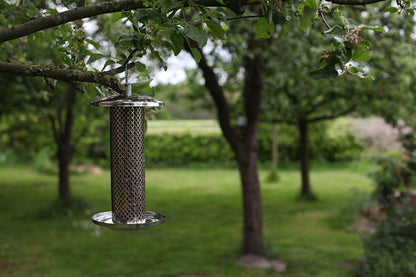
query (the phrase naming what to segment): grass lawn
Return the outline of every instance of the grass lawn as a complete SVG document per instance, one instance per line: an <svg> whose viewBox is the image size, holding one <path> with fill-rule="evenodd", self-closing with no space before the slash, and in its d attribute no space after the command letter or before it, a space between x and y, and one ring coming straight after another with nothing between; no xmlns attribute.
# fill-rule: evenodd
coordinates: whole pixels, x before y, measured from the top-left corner
<svg viewBox="0 0 416 277"><path fill-rule="evenodd" d="M177 133L183 133L185 132L198 134L215 133L221 134L220 128L216 120L149 120L148 122L147 120L148 126L147 132L150 134L155 133L168 133L172 134Z"/></svg>
<svg viewBox="0 0 416 277"><path fill-rule="evenodd" d="M87 212L62 215L56 215L51 208L57 193L55 176L40 174L27 167L5 166L0 167L0 276L172 276L189 275L212 276L317 276L324 277L351 276L353 264L358 261L363 253L359 234L332 227L331 223L336 217L340 209L351 200L354 187L367 192L372 189L371 180L355 168L345 165L317 169L312 171L312 185L320 201L312 203L301 202L295 199L299 189L299 172L293 168L280 171L281 179L279 183L266 183L262 184L264 216L264 235L271 255L287 263L289 270L279 275L268 269L246 269L236 262L240 254L242 234L241 193L237 170L228 169L147 169L147 210L162 212L167 216L166 224L135 232L112 231L92 224L90 218L92 214L110 209L110 176L108 171L101 176L77 175L72 176L72 190L74 195L87 200L93 206ZM261 170L261 178L265 179L267 172Z"/></svg>

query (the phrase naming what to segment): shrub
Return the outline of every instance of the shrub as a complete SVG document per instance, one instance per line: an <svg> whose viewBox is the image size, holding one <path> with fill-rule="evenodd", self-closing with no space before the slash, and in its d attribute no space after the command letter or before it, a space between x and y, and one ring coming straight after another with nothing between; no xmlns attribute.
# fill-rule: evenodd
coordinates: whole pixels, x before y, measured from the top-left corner
<svg viewBox="0 0 416 277"><path fill-rule="evenodd" d="M146 160L152 164L179 165L186 165L192 163L227 163L234 160L234 154L227 142L221 133L200 133L180 132L178 133L148 133L145 138L146 148ZM331 161L351 160L358 156L362 150L362 146L350 135L330 137L326 136L325 129L325 125L316 124L311 126L310 139L310 154L312 159L323 159ZM296 161L298 156L299 150L297 130L294 126L286 125L281 125L279 128L279 160L288 161ZM262 162L270 161L271 157L272 137L271 124L262 124L260 129L259 140L259 160Z"/></svg>
<svg viewBox="0 0 416 277"><path fill-rule="evenodd" d="M344 229L348 227L352 224L356 222L374 206L373 201L370 201L368 193L365 191L361 191L357 189L353 189L348 196L346 202L341 207L334 218L331 218L330 223L331 227L338 229Z"/></svg>
<svg viewBox="0 0 416 277"><path fill-rule="evenodd" d="M389 216L386 220L379 223L376 227L376 231L373 235L369 235L363 238L365 253L364 262L357 272L357 276L361 277L388 277L392 276L399 277L409 277L416 276L416 214L414 209L410 208L399 215L393 216Z"/></svg>
<svg viewBox="0 0 416 277"><path fill-rule="evenodd" d="M147 134L145 138L146 148L146 160L151 163L159 163L173 165L186 165L195 162L205 162L209 163L226 162L232 161L234 159L234 155L231 149L225 139L221 134L195 134L185 133L169 134L164 133L160 134Z"/></svg>
<svg viewBox="0 0 416 277"><path fill-rule="evenodd" d="M381 169L374 174L377 185L375 193L376 198L380 206L386 212L386 218L377 224L375 234L364 238L365 258L363 265L357 272L357 276L363 276L370 277L375 276L380 277L387 276L404 277L416 276L416 212L409 195L409 189L414 183L416 173L414 159L416 151L416 145L414 128L408 128L413 132L402 133L400 139L407 155L397 162L392 159L385 159L380 161Z"/></svg>

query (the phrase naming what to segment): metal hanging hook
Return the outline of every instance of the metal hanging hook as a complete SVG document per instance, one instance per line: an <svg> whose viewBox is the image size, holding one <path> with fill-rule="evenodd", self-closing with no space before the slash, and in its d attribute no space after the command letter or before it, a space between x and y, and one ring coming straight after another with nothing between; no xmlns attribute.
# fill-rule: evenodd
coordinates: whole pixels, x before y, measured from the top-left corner
<svg viewBox="0 0 416 277"><path fill-rule="evenodd" d="M127 90L125 94L128 97L130 97L132 93L131 88L131 84L128 84L128 65L126 62L125 69L125 84L127 88Z"/></svg>
<svg viewBox="0 0 416 277"><path fill-rule="evenodd" d="M125 85L129 84L128 83L128 66L126 62L125 69Z"/></svg>

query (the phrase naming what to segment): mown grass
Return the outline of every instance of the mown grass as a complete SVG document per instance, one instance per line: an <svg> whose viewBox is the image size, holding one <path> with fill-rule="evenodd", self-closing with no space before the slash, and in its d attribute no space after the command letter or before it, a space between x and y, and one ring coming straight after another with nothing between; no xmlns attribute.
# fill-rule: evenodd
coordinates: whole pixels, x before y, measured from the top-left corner
<svg viewBox="0 0 416 277"><path fill-rule="evenodd" d="M341 209L351 197L352 189L357 188L367 192L372 189L371 180L348 165L332 167L328 165L326 169L312 170L312 183L319 202L304 202L296 200L299 188L299 172L295 169L281 170L279 183L262 183L264 218L264 234L270 256L284 261L288 266L288 270L280 275L269 269L247 269L236 263L241 251L242 214L241 193L237 170L228 169L147 169L147 209L167 214L166 224L135 232L124 232L108 230L94 225L90 220L92 213L110 210L110 177L107 171L102 176L78 175L72 177L72 189L75 196L88 201L92 205L87 211L58 214L50 208L58 209L54 203L56 195L56 177L38 173L27 167L3 166L0 170L0 276L176 276L185 275L218 276L350 276L354 265L360 258L363 252L359 234L335 228L331 224ZM265 179L267 172L261 170L261 179Z"/></svg>
<svg viewBox="0 0 416 277"><path fill-rule="evenodd" d="M177 133L193 133L197 134L216 133L220 133L221 131L219 126L216 120L153 120L148 121L148 127L147 132L151 134L152 133L168 133L172 134Z"/></svg>

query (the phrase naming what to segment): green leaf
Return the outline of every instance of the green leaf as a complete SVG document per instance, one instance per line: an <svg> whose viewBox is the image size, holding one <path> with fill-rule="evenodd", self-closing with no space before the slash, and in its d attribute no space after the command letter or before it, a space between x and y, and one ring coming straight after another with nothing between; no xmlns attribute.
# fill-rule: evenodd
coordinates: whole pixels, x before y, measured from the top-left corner
<svg viewBox="0 0 416 277"><path fill-rule="evenodd" d="M370 58L370 54L366 47L365 46L361 46L356 48L352 57L353 60L356 61L368 61Z"/></svg>
<svg viewBox="0 0 416 277"><path fill-rule="evenodd" d="M111 25L113 25L118 21L124 18L124 16L122 12L116 12L118 13L113 13L111 17L108 19L108 23Z"/></svg>
<svg viewBox="0 0 416 277"><path fill-rule="evenodd" d="M167 67L164 61L161 57L159 52L157 51L152 47L150 47L151 52L154 57L158 60L160 64L164 69L165 70L167 70Z"/></svg>
<svg viewBox="0 0 416 277"><path fill-rule="evenodd" d="M72 66L73 63L70 57L65 53L58 51L57 52L56 50L55 55L60 61L69 66Z"/></svg>
<svg viewBox="0 0 416 277"><path fill-rule="evenodd" d="M170 37L170 41L172 42L173 51L175 56L176 56L180 53L183 48L184 43L184 39L182 35L177 33L178 32L172 32L169 37Z"/></svg>
<svg viewBox="0 0 416 277"><path fill-rule="evenodd" d="M87 64L90 64L100 59L105 58L105 56L101 54L97 53L90 55L90 57L87 62Z"/></svg>
<svg viewBox="0 0 416 277"><path fill-rule="evenodd" d="M224 19L224 15L218 11L216 10L207 10L204 14L203 13L204 17L209 18L213 18Z"/></svg>
<svg viewBox="0 0 416 277"><path fill-rule="evenodd" d="M316 70L310 72L309 75L311 78L318 79L324 79L322 78L332 79L332 80L337 78L338 77L338 73L335 68L335 65L333 64L328 64L326 67Z"/></svg>
<svg viewBox="0 0 416 277"><path fill-rule="evenodd" d="M220 24L212 20L206 20L205 22L210 30L211 30L212 34L216 37L220 39L224 39L225 31Z"/></svg>
<svg viewBox="0 0 416 277"><path fill-rule="evenodd" d="M299 15L303 15L304 6L306 6L304 4L299 4L297 7L297 11L301 14Z"/></svg>
<svg viewBox="0 0 416 277"><path fill-rule="evenodd" d="M198 49L191 47L190 46L192 54L197 64L198 63L199 63L201 59L201 54Z"/></svg>
<svg viewBox="0 0 416 277"><path fill-rule="evenodd" d="M349 68L352 73L365 73L363 69L361 68L356 67L352 66Z"/></svg>
<svg viewBox="0 0 416 277"><path fill-rule="evenodd" d="M190 24L186 24L183 31L186 36L191 39L197 42L201 48L202 47L205 46L207 42L207 35L205 31L194 26Z"/></svg>
<svg viewBox="0 0 416 277"><path fill-rule="evenodd" d="M383 11L385 12L396 13L398 12L398 9L395 7L391 6L387 8Z"/></svg>
<svg viewBox="0 0 416 277"><path fill-rule="evenodd" d="M148 92L146 91L150 90L150 84L152 80L153 79L144 79L146 80L141 80L135 83L132 83L131 85L132 91L133 93L144 94L143 92Z"/></svg>
<svg viewBox="0 0 416 277"><path fill-rule="evenodd" d="M139 61L135 61L135 69L136 67L137 71L142 72L146 71L146 65Z"/></svg>
<svg viewBox="0 0 416 277"><path fill-rule="evenodd" d="M362 40L361 43L361 45L366 46L364 47L370 48L371 46L371 42L370 42L366 40Z"/></svg>
<svg viewBox="0 0 416 277"><path fill-rule="evenodd" d="M174 10L181 7L183 5L179 2L173 2L171 3L167 2L163 2L162 5L161 10L161 14L168 14Z"/></svg>
<svg viewBox="0 0 416 277"><path fill-rule="evenodd" d="M113 60L110 59L106 61L101 71L105 71L104 70L106 67L115 63Z"/></svg>
<svg viewBox="0 0 416 277"><path fill-rule="evenodd" d="M265 18L260 18L254 25L254 29L258 37L258 38L262 38L265 39L269 38L273 35L274 31L274 25L268 22L269 21Z"/></svg>
<svg viewBox="0 0 416 277"><path fill-rule="evenodd" d="M98 43L92 40L87 38L86 40L85 38L85 41L92 45L93 47L94 45L94 48L98 50L100 47Z"/></svg>
<svg viewBox="0 0 416 277"><path fill-rule="evenodd" d="M305 2L305 6L307 6L311 8L312 10L317 11L318 9L318 4L316 0L308 0Z"/></svg>
<svg viewBox="0 0 416 277"><path fill-rule="evenodd" d="M339 9L337 9L333 12L335 12L336 18L337 18L339 23L343 26L349 26L349 23L346 17L342 15Z"/></svg>
<svg viewBox="0 0 416 277"><path fill-rule="evenodd" d="M360 25L359 28L363 30L372 30L376 32L380 32L384 33L386 32L384 28L379 26L374 26Z"/></svg>
<svg viewBox="0 0 416 277"><path fill-rule="evenodd" d="M344 39L338 36L334 36L332 38L331 36L330 42L335 46L333 47L339 48L344 47Z"/></svg>
<svg viewBox="0 0 416 277"><path fill-rule="evenodd" d="M327 57L325 56L320 56L318 59L318 65L319 67L323 67L327 65L328 64L327 59Z"/></svg>
<svg viewBox="0 0 416 277"><path fill-rule="evenodd" d="M138 21L133 13L134 12L128 11L123 11L124 16L128 17L127 18L134 27L135 29L139 29L139 25Z"/></svg>
<svg viewBox="0 0 416 277"><path fill-rule="evenodd" d="M303 10L303 14L300 21L300 28L301 30L305 30L313 24L313 19L314 19L317 11L308 6L305 6Z"/></svg>

